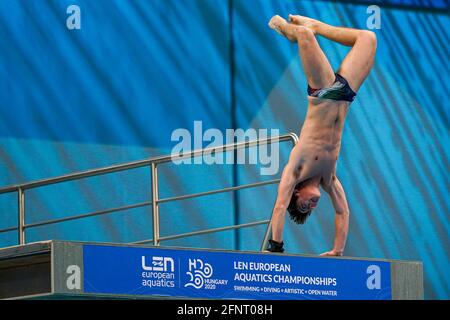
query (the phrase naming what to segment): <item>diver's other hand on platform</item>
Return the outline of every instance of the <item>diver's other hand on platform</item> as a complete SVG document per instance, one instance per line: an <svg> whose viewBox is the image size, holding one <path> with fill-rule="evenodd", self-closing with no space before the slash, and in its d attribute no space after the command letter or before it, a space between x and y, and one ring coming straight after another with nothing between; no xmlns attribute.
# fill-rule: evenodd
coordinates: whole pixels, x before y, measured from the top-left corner
<svg viewBox="0 0 450 320"><path fill-rule="evenodd" d="M332 250L325 252L319 255L322 256L342 256L343 254L343 252L340 252L335 250Z"/></svg>
<svg viewBox="0 0 450 320"><path fill-rule="evenodd" d="M267 249L264 251L269 252L275 252L282 253L284 252L284 248L283 247L284 243L283 241L279 242L275 241L271 239L269 241L269 245Z"/></svg>

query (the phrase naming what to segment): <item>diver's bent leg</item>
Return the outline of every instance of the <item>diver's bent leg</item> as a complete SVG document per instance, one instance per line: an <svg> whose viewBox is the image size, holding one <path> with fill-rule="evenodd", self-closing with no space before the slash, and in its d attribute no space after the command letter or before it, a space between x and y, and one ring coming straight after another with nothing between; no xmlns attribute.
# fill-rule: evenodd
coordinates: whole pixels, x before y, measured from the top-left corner
<svg viewBox="0 0 450 320"><path fill-rule="evenodd" d="M303 68L309 85L314 88L320 88L328 86L333 83L335 78L333 70L327 58L318 43L312 31L306 27L288 23L285 19L277 15L272 18L269 23L270 27L293 42L297 42L299 50L299 53Z"/></svg>
<svg viewBox="0 0 450 320"><path fill-rule="evenodd" d="M353 46L355 43L358 37L363 30L341 27L334 26L324 23L324 22L307 17L298 15L289 15L289 21L293 24L306 27L312 30L314 34L320 35L328 39L341 44L348 46Z"/></svg>
<svg viewBox="0 0 450 320"><path fill-rule="evenodd" d="M342 27L332 26L317 20L306 17L295 15L290 15L289 20L295 25L307 27L314 33L322 36L328 39L347 46L351 46L352 48L343 61L337 72L343 76L348 81L351 88L356 92L362 84L365 79L368 75L373 65L377 46L377 41L375 33L371 31Z"/></svg>
<svg viewBox="0 0 450 320"><path fill-rule="evenodd" d="M298 47L300 59L302 63L303 69L310 87L318 89L332 85L335 79L334 72L326 56L320 47L318 42L313 33L309 28L301 26L297 26L296 31L298 35Z"/></svg>

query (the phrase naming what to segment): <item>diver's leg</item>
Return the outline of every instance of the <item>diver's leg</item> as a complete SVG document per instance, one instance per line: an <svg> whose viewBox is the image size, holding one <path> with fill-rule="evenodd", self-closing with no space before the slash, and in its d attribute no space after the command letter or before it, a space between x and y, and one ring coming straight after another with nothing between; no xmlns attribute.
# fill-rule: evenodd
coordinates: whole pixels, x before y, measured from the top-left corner
<svg viewBox="0 0 450 320"><path fill-rule="evenodd" d="M289 15L289 20L292 24L307 27L312 30L314 34L320 35L328 39L347 46L351 46L352 48L344 59L337 72L343 76L348 81L351 88L356 92L360 87L367 76L373 65L377 44L376 35L372 31L332 26L317 20L302 16L296 15Z"/></svg>
<svg viewBox="0 0 450 320"><path fill-rule="evenodd" d="M296 41L298 45L299 53L303 68L309 85L313 88L317 89L329 86L334 82L335 76L332 68L327 58L318 43L312 31L306 27L288 23L287 21L279 16L275 16L269 21L269 26L292 41Z"/></svg>

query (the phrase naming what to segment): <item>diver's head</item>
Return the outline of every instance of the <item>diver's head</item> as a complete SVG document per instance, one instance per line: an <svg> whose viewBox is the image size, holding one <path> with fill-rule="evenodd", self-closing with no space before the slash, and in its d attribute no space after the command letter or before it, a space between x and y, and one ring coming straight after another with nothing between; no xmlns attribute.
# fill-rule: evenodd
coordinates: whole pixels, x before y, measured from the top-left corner
<svg viewBox="0 0 450 320"><path fill-rule="evenodd" d="M308 179L296 185L293 192L290 203L287 209L289 213L292 220L298 224L303 224L312 211L317 205L321 195L319 187L312 179Z"/></svg>

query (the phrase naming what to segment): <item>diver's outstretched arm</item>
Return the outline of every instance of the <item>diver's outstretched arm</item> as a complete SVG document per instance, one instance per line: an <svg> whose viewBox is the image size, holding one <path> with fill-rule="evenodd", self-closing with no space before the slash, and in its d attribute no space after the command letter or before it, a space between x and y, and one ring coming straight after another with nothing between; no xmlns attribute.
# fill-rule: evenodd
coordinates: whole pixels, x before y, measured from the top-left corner
<svg viewBox="0 0 450 320"><path fill-rule="evenodd" d="M350 213L344 189L338 178L334 176L332 182L330 186L322 186L329 195L335 210L335 235L333 249L320 255L324 256L339 256L343 255L346 243L348 233L349 223L349 217Z"/></svg>

